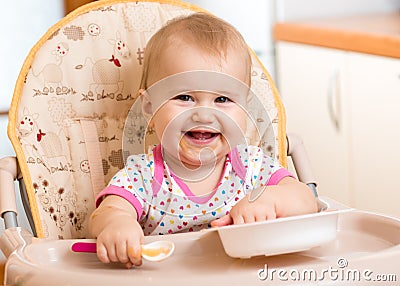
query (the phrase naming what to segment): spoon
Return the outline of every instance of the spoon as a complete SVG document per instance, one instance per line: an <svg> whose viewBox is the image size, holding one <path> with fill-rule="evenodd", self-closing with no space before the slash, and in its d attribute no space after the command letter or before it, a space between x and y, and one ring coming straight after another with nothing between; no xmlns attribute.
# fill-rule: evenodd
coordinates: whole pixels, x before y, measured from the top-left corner
<svg viewBox="0 0 400 286"><path fill-rule="evenodd" d="M149 261L161 261L169 257L173 253L175 246L173 242L169 241L155 241L150 243L141 245L142 255L143 258ZM72 244L71 249L74 252L83 252L96 253L96 242L77 242Z"/></svg>

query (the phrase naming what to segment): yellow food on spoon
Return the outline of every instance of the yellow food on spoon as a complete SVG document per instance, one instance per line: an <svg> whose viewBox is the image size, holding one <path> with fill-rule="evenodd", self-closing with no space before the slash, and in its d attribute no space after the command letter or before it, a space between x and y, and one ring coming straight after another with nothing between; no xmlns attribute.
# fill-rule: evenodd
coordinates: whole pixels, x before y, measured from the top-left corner
<svg viewBox="0 0 400 286"><path fill-rule="evenodd" d="M153 257L159 256L161 254L167 255L170 252L171 248L169 247L162 247L153 249L151 248L146 248L142 247L142 255L145 255Z"/></svg>

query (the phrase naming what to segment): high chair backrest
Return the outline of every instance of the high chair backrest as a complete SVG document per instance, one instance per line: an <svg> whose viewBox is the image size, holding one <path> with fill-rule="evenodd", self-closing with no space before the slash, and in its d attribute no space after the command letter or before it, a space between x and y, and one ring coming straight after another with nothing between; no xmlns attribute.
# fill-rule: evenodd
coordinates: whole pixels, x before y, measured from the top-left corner
<svg viewBox="0 0 400 286"><path fill-rule="evenodd" d="M122 137L124 128L130 144L139 144L146 127L145 122L134 118L125 123L128 112L135 100L141 77L144 50L148 39L171 18L196 12L207 12L198 7L178 1L169 0L153 1L135 1L112 0L93 2L74 11L50 28L31 50L25 61L17 81L9 115L8 134L16 152L26 187L37 237L54 238L88 238L88 219L94 208L94 198L116 172L124 167ZM252 51L252 89L268 114L257 114L257 121L265 123L260 139L253 139L252 130L248 131L248 137L285 165L286 160L285 115L274 82Z"/></svg>

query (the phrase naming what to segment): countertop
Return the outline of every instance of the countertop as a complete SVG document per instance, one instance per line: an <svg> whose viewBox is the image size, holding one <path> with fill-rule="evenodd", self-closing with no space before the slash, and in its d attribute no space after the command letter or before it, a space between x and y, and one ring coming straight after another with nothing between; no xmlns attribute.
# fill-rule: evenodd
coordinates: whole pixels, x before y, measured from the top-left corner
<svg viewBox="0 0 400 286"><path fill-rule="evenodd" d="M285 41L312 45L338 49L358 52L396 58L400 58L400 13L393 13L391 14L381 14L363 15L347 17L306 20L291 22L278 22L274 27L274 37L275 41Z"/></svg>

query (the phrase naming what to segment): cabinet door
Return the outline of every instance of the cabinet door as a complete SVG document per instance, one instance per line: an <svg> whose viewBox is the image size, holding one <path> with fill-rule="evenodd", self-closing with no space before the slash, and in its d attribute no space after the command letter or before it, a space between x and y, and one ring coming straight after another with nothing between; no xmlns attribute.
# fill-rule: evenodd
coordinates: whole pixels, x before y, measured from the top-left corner
<svg viewBox="0 0 400 286"><path fill-rule="evenodd" d="M400 118L400 59L390 58L353 53L349 53L348 60L348 83L349 103L351 111L350 131L352 138L350 146L352 186L355 196L355 207L392 215L400 216L400 186L399 182L400 172Z"/></svg>
<svg viewBox="0 0 400 286"><path fill-rule="evenodd" d="M285 42L279 42L276 47L277 73L277 81L279 90L286 108L288 132L295 132L302 137L310 159L314 174L319 183L318 188L319 194L327 196L346 204L351 205L351 196L349 187L348 137L346 112L343 100L346 95L343 93L344 63L346 53L341 51Z"/></svg>

